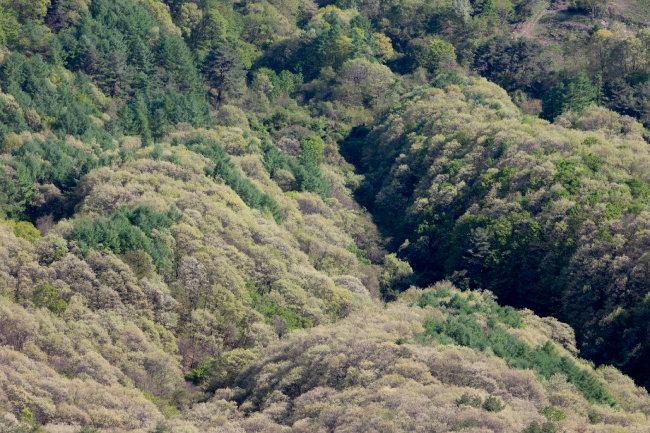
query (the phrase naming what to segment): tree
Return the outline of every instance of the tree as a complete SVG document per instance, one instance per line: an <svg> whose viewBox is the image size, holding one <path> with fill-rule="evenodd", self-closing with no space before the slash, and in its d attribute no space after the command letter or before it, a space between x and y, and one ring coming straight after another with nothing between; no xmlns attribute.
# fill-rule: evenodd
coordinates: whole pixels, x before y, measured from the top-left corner
<svg viewBox="0 0 650 433"><path fill-rule="evenodd" d="M592 19L595 19L600 16L603 12L607 10L609 0L571 0L570 7L577 10L586 11L590 13Z"/></svg>
<svg viewBox="0 0 650 433"><path fill-rule="evenodd" d="M595 32L591 37L589 43L590 50L596 62L599 71L602 77L606 79L606 69L608 58L611 48L612 37L613 35L610 30L600 29Z"/></svg>
<svg viewBox="0 0 650 433"><path fill-rule="evenodd" d="M377 47L375 55L380 61L384 62L392 59L394 55L394 50L391 41L389 37L382 33L374 33L373 36L376 47Z"/></svg>
<svg viewBox="0 0 650 433"><path fill-rule="evenodd" d="M80 23L82 14L88 11L88 6L91 0L56 0L47 14L47 26L55 30L62 28L66 28L71 25L77 25Z"/></svg>
<svg viewBox="0 0 650 433"><path fill-rule="evenodd" d="M41 308L45 307L57 315L61 314L67 307L67 302L61 298L59 291L54 287L48 284L42 286L35 292L33 300L36 307Z"/></svg>
<svg viewBox="0 0 650 433"><path fill-rule="evenodd" d="M419 66L428 70L429 72L436 73L453 65L456 60L456 55L454 46L447 42L441 39L426 40L424 39L418 39L410 41L412 55Z"/></svg>
<svg viewBox="0 0 650 433"><path fill-rule="evenodd" d="M11 8L17 12L21 23L30 20L38 22L42 21L45 16L50 5L50 0L0 0L0 7L7 7Z"/></svg>
<svg viewBox="0 0 650 433"><path fill-rule="evenodd" d="M541 117L552 120L560 114L569 110L576 111L580 111L588 105L598 100L599 94L599 87L594 85L586 74L580 73L577 77L565 80L552 88L544 94L542 101L542 109Z"/></svg>
<svg viewBox="0 0 650 433"><path fill-rule="evenodd" d="M504 36L496 36L477 48L474 55L473 68L485 77L509 91L520 89L530 93L537 97L541 96L544 86L548 81L548 62L541 58L542 46L537 42L525 39L514 40Z"/></svg>
<svg viewBox="0 0 650 433"><path fill-rule="evenodd" d="M235 96L241 89L243 85L244 73L245 72L236 50L229 45L223 43L219 43L211 49L203 64L203 70L208 84L210 88L210 93L214 96L217 108L221 106L225 96Z"/></svg>
<svg viewBox="0 0 650 433"><path fill-rule="evenodd" d="M201 9L199 9L196 3L189 2L182 5L177 22L185 38L188 39L201 22L203 18L203 13Z"/></svg>
<svg viewBox="0 0 650 433"><path fill-rule="evenodd" d="M15 10L5 8L0 5L0 47L5 46L11 46L17 42L21 27L17 20L17 14Z"/></svg>
<svg viewBox="0 0 650 433"><path fill-rule="evenodd" d="M301 158L303 165L307 165L316 164L323 158L324 154L324 149L325 145L323 141L320 137L314 136L308 136L302 139L301 145L302 149Z"/></svg>
<svg viewBox="0 0 650 433"><path fill-rule="evenodd" d="M205 266L193 256L186 256L181 259L177 269L177 278L183 289L187 294L194 308L198 307L201 300L205 305L209 281L208 282Z"/></svg>
<svg viewBox="0 0 650 433"><path fill-rule="evenodd" d="M380 290L386 299L394 299L398 293L407 289L411 284L413 280L413 270L409 264L397 258L396 254L389 254L384 257L384 270L380 280Z"/></svg>
<svg viewBox="0 0 650 433"><path fill-rule="evenodd" d="M216 44L223 43L226 35L226 31L228 28L228 22L216 8L211 8L206 11L204 11L202 19L193 30L191 33L190 44L194 47L200 50L204 50L208 49Z"/></svg>
<svg viewBox="0 0 650 433"><path fill-rule="evenodd" d="M452 0L452 9L455 15L462 20L463 24L467 24L471 17L473 10L469 0Z"/></svg>
<svg viewBox="0 0 650 433"><path fill-rule="evenodd" d="M128 264L133 272L138 278L142 278L150 276L153 272L155 268L152 260L150 256L142 249L132 250L126 252L122 258L123 261Z"/></svg>

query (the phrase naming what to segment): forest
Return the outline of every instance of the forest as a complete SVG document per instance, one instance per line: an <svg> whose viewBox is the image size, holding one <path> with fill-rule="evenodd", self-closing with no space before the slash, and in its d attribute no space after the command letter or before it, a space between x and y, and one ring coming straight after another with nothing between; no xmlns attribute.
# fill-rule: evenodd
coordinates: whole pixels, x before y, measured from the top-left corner
<svg viewBox="0 0 650 433"><path fill-rule="evenodd" d="M0 433L327 433L385 432L646 433L650 426L650 7L641 0L0 0Z"/></svg>

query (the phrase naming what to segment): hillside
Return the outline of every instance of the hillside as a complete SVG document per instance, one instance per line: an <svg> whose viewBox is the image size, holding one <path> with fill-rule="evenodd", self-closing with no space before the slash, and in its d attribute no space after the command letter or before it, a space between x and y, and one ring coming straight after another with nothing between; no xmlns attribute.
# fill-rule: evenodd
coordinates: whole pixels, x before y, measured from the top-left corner
<svg viewBox="0 0 650 433"><path fill-rule="evenodd" d="M598 82L590 59L568 71L566 58L556 68L536 91L518 71L508 83L478 67L478 58L496 60L494 53L482 49L522 23L534 24L519 37L550 47L547 30L564 42L569 36L552 32L565 5L512 2L513 13L501 14L509 2L359 2L171 0L0 0L0 431L10 433L118 433L449 431L532 433L536 432L648 432L648 294L649 136L643 104L648 68L644 2L617 2L606 28L625 29L601 54L616 56L623 40L635 46L633 67L621 77L634 95L621 110L603 96L609 82ZM570 19L594 22L607 14L599 9L587 15L582 4L570 4ZM580 54L591 56L590 40L604 27L581 39ZM528 58L544 60L546 47Z"/></svg>
<svg viewBox="0 0 650 433"><path fill-rule="evenodd" d="M544 315L553 314L576 328L581 353L598 362L615 363L645 384L649 380L646 324L648 313L648 209L650 163L647 143L642 140L643 126L593 105L580 114L564 115L553 124L522 115L496 86L480 80L468 80L465 84L416 94L370 131L359 130L343 147L354 161L367 169L366 182L359 190L360 201L375 214L375 220L393 237L392 243L417 271L419 282L425 284L447 277L463 287L492 289L505 303L532 308Z"/></svg>
<svg viewBox="0 0 650 433"><path fill-rule="evenodd" d="M568 109L582 108L592 102L596 102L622 114L635 117L648 126L650 107L650 75L647 49L650 44L650 10L644 1L585 0L470 0L436 1L408 0L399 2L399 7L392 3L361 0L356 2L338 1L337 5L354 5L393 43L394 53L387 63L393 70L405 74L422 68L433 71L450 67L450 57L466 68L498 84L507 90L523 111L551 120ZM440 41L451 43L453 52L441 48Z"/></svg>
<svg viewBox="0 0 650 433"><path fill-rule="evenodd" d="M572 357L575 348L571 329L553 319L540 319L527 310L520 312L498 306L489 293L462 293L445 281L426 290L412 290L385 308L371 301L360 310L331 326L296 332L252 364L236 383L236 388L218 391L212 399L196 407L181 420L171 420L168 425L171 430L192 425L200 429L218 425L216 431L336 431L347 432L414 431L548 432L561 431L642 431L647 428L648 395L611 367L595 370Z"/></svg>

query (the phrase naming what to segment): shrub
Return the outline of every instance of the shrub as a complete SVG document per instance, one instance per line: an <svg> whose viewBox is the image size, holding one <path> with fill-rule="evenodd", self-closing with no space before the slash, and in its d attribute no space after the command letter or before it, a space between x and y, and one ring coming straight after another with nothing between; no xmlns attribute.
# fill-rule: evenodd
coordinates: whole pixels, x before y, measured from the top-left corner
<svg viewBox="0 0 650 433"><path fill-rule="evenodd" d="M554 424L550 422L546 422L540 425L537 421L533 421L529 426L524 429L521 433L555 433L556 429Z"/></svg>
<svg viewBox="0 0 650 433"><path fill-rule="evenodd" d="M473 418L469 418L465 420L464 420L459 423L456 424L450 428L450 431L454 431L454 432L481 426L481 424L478 419Z"/></svg>
<svg viewBox="0 0 650 433"><path fill-rule="evenodd" d="M548 406L543 409L539 411L540 414L546 417L548 421L560 421L564 419L565 415L563 411L552 406Z"/></svg>
<svg viewBox="0 0 650 433"><path fill-rule="evenodd" d="M37 289L33 298L34 305L39 308L47 308L54 313L58 315L62 313L67 307L67 303L61 297L58 289L48 284L46 284Z"/></svg>
<svg viewBox="0 0 650 433"><path fill-rule="evenodd" d="M590 423L593 424L598 424L602 422L602 420L601 416L597 413L593 411L589 411L588 414L588 418Z"/></svg>
<svg viewBox="0 0 650 433"><path fill-rule="evenodd" d="M463 405L475 407L480 407L482 403L482 400L480 396L476 395L471 395L467 393L463 393L461 397L456 400L456 405L459 406Z"/></svg>
<svg viewBox="0 0 650 433"><path fill-rule="evenodd" d="M492 396L488 396L485 400L482 406L483 409L490 412L499 412L505 408L505 405L502 401L497 398Z"/></svg>

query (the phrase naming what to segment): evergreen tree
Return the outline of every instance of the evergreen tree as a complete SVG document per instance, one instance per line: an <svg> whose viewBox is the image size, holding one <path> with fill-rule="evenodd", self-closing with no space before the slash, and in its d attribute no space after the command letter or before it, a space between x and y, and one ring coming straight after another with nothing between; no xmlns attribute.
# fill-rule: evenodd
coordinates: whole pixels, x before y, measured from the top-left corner
<svg viewBox="0 0 650 433"><path fill-rule="evenodd" d="M243 85L244 73L244 69L235 49L226 44L220 43L212 48L206 58L203 64L203 69L211 94L214 98L217 106L221 106L225 97L236 95Z"/></svg>
<svg viewBox="0 0 650 433"><path fill-rule="evenodd" d="M588 105L598 101L599 95L599 86L595 86L586 74L580 73L577 77L565 80L559 84L551 88L544 96L542 102L542 111L541 116L546 119L552 120L560 114L569 110L576 111L580 111Z"/></svg>

